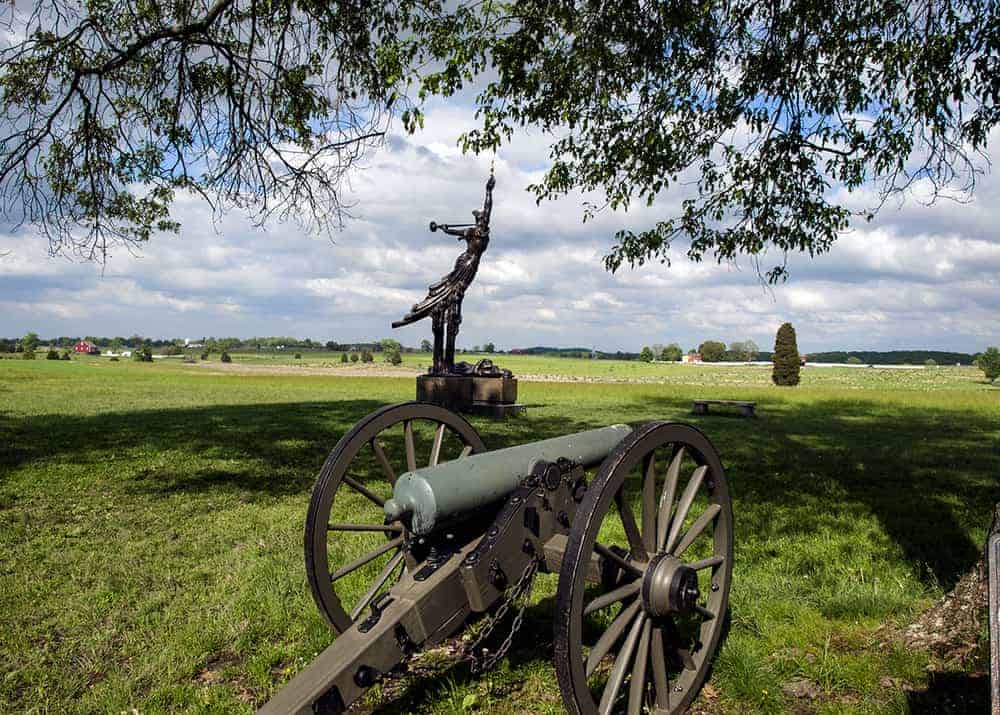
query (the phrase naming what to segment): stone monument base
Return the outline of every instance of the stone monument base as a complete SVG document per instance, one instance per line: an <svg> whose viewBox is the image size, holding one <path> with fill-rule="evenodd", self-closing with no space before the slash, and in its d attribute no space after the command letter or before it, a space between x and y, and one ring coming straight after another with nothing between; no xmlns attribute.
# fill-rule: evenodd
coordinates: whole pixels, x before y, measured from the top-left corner
<svg viewBox="0 0 1000 715"><path fill-rule="evenodd" d="M512 377L468 375L428 375L417 376L417 400L435 404L460 412L496 417L503 417L523 411L524 407L516 403L517 397L517 379Z"/></svg>

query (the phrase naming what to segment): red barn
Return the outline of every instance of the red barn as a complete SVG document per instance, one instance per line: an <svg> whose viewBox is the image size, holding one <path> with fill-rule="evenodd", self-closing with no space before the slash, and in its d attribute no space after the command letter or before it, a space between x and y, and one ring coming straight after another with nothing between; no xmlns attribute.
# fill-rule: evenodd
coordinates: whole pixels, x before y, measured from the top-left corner
<svg viewBox="0 0 1000 715"><path fill-rule="evenodd" d="M74 345L74 352L83 354L100 355L100 348L96 345L86 340L82 340Z"/></svg>

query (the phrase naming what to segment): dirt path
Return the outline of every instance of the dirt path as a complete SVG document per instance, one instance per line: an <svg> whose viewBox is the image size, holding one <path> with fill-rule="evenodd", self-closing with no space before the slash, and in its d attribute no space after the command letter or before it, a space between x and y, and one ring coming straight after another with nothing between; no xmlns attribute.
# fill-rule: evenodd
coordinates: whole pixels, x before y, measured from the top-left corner
<svg viewBox="0 0 1000 715"><path fill-rule="evenodd" d="M420 370L411 367L395 366L385 363L350 364L331 367L321 367L290 365L259 365L243 363L199 362L198 367L224 373L271 375L313 375L347 377L411 377L420 374Z"/></svg>
<svg viewBox="0 0 1000 715"><path fill-rule="evenodd" d="M332 377L413 377L422 373L420 369L404 366L393 366L385 363L353 364L324 367L289 365L258 365L242 363L198 362L198 367L224 373L272 375L312 375ZM527 373L514 376L520 381L527 382L623 383L636 384L668 384L669 381L654 377L625 378L597 376L581 376Z"/></svg>

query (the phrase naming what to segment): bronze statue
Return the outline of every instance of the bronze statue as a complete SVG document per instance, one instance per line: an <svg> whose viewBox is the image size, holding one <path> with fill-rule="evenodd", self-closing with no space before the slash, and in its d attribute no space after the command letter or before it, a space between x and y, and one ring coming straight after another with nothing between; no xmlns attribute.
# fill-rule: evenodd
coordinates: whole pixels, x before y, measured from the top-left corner
<svg viewBox="0 0 1000 715"><path fill-rule="evenodd" d="M492 191L496 182L492 170L486 186L483 210L473 210L474 224L446 224L430 223L430 231L435 232L439 229L445 233L467 242L466 250L458 257L451 272L430 286L427 297L418 303L400 320L391 324L393 328L401 327L431 316L434 339L432 375L457 373L454 359L455 343L461 321L461 307L465 292L477 273L481 257L489 243L489 225L492 206Z"/></svg>

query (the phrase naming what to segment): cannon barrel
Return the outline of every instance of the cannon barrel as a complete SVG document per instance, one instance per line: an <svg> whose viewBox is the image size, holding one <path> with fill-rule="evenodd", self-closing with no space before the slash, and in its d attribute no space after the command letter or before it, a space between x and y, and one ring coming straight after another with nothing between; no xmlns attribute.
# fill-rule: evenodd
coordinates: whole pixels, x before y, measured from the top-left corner
<svg viewBox="0 0 1000 715"><path fill-rule="evenodd" d="M518 446L487 452L405 473L396 481L393 497L385 502L384 508L387 524L409 515L411 532L420 535L428 534L443 520L464 514L497 501L516 489L523 479L531 474L534 466L539 460L554 462L561 457L589 467L598 464L632 431L627 425L614 425Z"/></svg>

